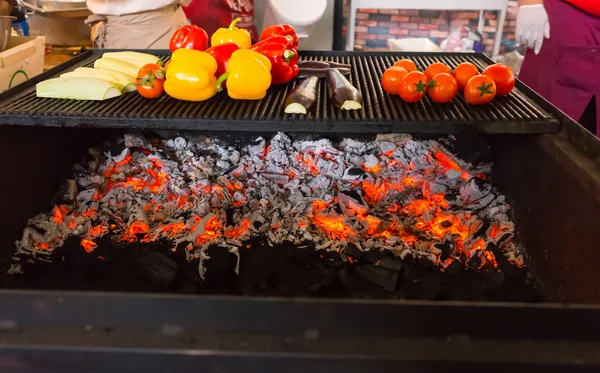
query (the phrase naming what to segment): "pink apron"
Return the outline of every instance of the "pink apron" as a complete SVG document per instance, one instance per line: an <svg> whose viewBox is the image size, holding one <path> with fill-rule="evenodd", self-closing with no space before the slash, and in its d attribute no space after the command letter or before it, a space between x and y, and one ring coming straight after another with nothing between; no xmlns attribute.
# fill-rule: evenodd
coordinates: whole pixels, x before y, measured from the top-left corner
<svg viewBox="0 0 600 373"><path fill-rule="evenodd" d="M588 14L562 0L545 0L544 4L549 16L550 30L550 38L545 40L540 52L537 56L530 48L527 52L519 77L523 82L575 120L580 119L591 99L596 95L596 135L600 137L600 18Z"/></svg>

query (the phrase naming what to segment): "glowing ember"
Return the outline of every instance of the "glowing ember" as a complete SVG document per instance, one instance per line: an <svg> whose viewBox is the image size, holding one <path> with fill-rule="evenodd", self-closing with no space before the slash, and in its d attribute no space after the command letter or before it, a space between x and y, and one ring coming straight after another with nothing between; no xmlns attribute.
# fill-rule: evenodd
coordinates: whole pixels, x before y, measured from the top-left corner
<svg viewBox="0 0 600 373"><path fill-rule="evenodd" d="M142 221L135 221L130 225L129 232L130 235L135 235L148 233L148 232L150 228L148 224L146 222Z"/></svg>
<svg viewBox="0 0 600 373"><path fill-rule="evenodd" d="M468 180L472 177L468 173L463 170L462 169L456 162L450 159L450 158L440 151L436 151L434 155L435 157L446 170L450 170L451 169L457 171L461 173L461 178L465 180Z"/></svg>
<svg viewBox="0 0 600 373"><path fill-rule="evenodd" d="M415 141L408 136L396 142L366 143L348 139L335 146L327 140L294 142L282 133L268 142L261 138L241 151L204 141L196 143L179 138L154 145L139 136L127 135L131 145L115 158L102 151L100 158L81 167L76 182L79 187L76 200L53 207L50 213L36 216L18 243L19 253L49 254L71 236L78 236L85 251L94 252L101 237L109 236L111 241L144 242L167 240L173 243L173 250L184 246L189 260L206 257L205 250L213 244L244 248L251 237L263 236L273 245L288 241L298 245L312 242L317 249L341 252L351 243L364 250L390 250L402 255L425 256L443 269L456 261L464 265L477 255L473 262L489 267L497 266L496 257L485 247L494 242L514 265L524 265L520 249L513 241L515 228L508 218L509 208L503 196L493 194L487 174L479 175L476 184L469 172L460 168L461 163L436 141ZM442 259L434 245L449 245L452 258ZM481 227L488 227L486 237L476 236ZM478 189L481 179L490 187Z"/></svg>
<svg viewBox="0 0 600 373"><path fill-rule="evenodd" d="M355 231L344 223L344 218L341 216L323 216L319 215L314 217L314 224L320 228L323 232L333 239L344 240L348 241L350 237L356 235Z"/></svg>
<svg viewBox="0 0 600 373"><path fill-rule="evenodd" d="M229 229L229 230L225 232L225 237L233 239L237 239L237 238L248 230L250 224L249 220L245 219L244 221L243 219L241 226L236 228Z"/></svg>
<svg viewBox="0 0 600 373"><path fill-rule="evenodd" d="M80 245L84 248L86 252L91 253L94 251L97 246L97 244L93 241L85 238L81 240Z"/></svg>

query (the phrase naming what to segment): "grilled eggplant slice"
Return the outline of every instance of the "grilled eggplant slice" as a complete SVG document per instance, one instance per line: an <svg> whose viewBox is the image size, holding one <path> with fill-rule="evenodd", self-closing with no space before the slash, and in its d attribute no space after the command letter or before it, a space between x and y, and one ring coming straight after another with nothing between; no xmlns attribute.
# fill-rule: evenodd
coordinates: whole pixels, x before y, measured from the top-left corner
<svg viewBox="0 0 600 373"><path fill-rule="evenodd" d="M297 77L298 78L305 78L309 77L314 76L321 78L323 78L327 77L327 72L331 69L329 68L301 68ZM348 76L352 73L350 69L342 68L335 68L343 75Z"/></svg>
<svg viewBox="0 0 600 373"><path fill-rule="evenodd" d="M317 61L301 61L297 63L300 69L304 68L319 69L326 69L330 68L341 69L351 69L351 64L344 64L335 62Z"/></svg>
<svg viewBox="0 0 600 373"><path fill-rule="evenodd" d="M338 110L358 110L362 109L362 105L363 99L361 94L358 89L351 84L337 69L328 69L327 78L331 94L331 102Z"/></svg>
<svg viewBox="0 0 600 373"><path fill-rule="evenodd" d="M307 114L308 110L312 107L316 100L317 86L319 78L315 76L311 76L303 81L303 82L294 88L288 95L285 102L285 113L292 114Z"/></svg>

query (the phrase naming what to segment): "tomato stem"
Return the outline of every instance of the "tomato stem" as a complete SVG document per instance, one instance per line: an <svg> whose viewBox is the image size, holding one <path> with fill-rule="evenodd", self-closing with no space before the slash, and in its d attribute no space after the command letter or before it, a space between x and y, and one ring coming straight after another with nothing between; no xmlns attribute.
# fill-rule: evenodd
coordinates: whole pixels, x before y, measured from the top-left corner
<svg viewBox="0 0 600 373"><path fill-rule="evenodd" d="M495 92L491 89L494 84L485 84L485 82L484 82L481 84L482 85L476 88L480 91L480 97L482 97L487 94L493 95L492 94Z"/></svg>

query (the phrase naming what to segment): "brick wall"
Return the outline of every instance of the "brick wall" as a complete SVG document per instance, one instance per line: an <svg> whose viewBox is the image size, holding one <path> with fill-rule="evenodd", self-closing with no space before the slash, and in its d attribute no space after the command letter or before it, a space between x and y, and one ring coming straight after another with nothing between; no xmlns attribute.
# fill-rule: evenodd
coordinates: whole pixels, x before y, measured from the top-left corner
<svg viewBox="0 0 600 373"><path fill-rule="evenodd" d="M392 38L415 37L427 37L438 45L448 36L451 31L457 30L464 26L469 26L477 29L480 15L478 11L443 11L419 10L369 9L359 9L356 15L355 36L355 49L372 50L387 50L387 40ZM518 10L517 1L511 0L509 6L503 33L503 39L500 52L514 48L516 16ZM498 12L486 11L484 15L483 41L487 53L491 53L498 24ZM345 16L347 22L348 9L347 5L348 1L345 1Z"/></svg>

